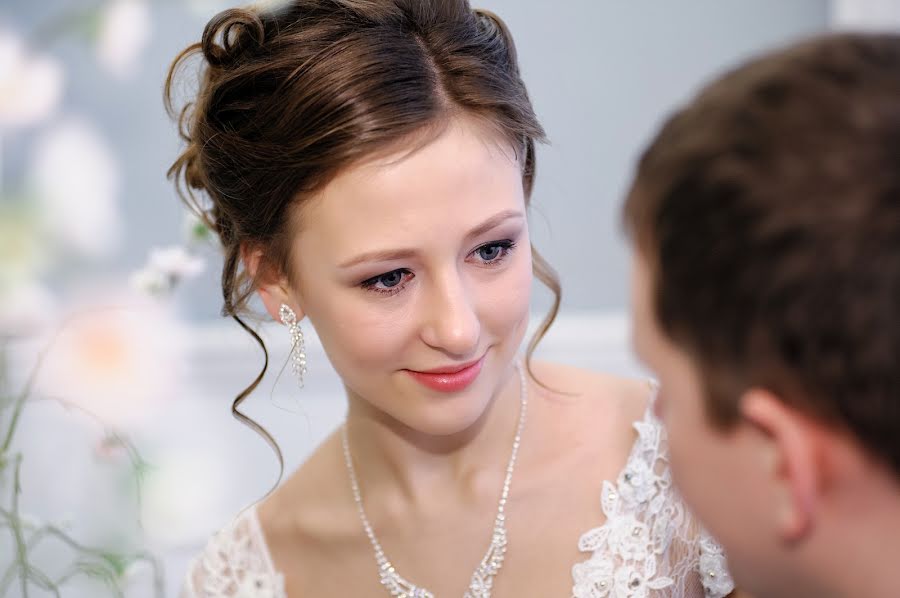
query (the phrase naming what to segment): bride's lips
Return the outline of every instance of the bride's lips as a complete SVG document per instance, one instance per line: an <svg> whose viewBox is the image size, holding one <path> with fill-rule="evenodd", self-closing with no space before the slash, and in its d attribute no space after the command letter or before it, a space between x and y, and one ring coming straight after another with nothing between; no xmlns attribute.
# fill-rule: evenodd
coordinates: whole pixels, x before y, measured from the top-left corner
<svg viewBox="0 0 900 598"><path fill-rule="evenodd" d="M484 355L479 359L471 362L433 369L427 371L405 370L418 382L432 389L444 392L457 392L469 386L479 375L484 359Z"/></svg>

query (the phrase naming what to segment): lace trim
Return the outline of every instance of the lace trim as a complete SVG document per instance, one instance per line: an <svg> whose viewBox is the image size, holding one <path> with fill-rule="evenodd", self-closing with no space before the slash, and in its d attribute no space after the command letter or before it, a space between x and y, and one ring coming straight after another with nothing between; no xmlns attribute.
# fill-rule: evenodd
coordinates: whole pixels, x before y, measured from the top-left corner
<svg viewBox="0 0 900 598"><path fill-rule="evenodd" d="M213 536L202 553L191 565L182 598L287 598L283 576L276 572L269 553L255 507L251 507L230 525Z"/></svg>
<svg viewBox="0 0 900 598"><path fill-rule="evenodd" d="M627 461L615 484L604 480L600 502L606 519L603 524L586 532L579 540L579 550L592 553L589 558L573 566L573 597L578 598L646 598L664 595L673 598L704 595L708 598L722 598L735 589L723 551L714 540L703 531L687 511L672 485L665 431L652 412L657 388L653 384L653 394L643 419L633 424L638 436Z"/></svg>

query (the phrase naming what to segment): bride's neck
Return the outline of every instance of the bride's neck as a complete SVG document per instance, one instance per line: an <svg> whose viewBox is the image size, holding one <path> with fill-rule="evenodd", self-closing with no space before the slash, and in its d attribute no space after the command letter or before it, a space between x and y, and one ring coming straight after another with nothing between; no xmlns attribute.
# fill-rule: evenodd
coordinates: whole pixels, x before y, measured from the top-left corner
<svg viewBox="0 0 900 598"><path fill-rule="evenodd" d="M473 424L455 434L435 436L426 434L405 425L360 397L349 394L347 429L350 450L360 483L369 497L382 492L399 493L404 499L414 502L433 499L436 491L466 493L479 474L486 471L504 475L520 415L520 381L515 368L512 364L482 414Z"/></svg>

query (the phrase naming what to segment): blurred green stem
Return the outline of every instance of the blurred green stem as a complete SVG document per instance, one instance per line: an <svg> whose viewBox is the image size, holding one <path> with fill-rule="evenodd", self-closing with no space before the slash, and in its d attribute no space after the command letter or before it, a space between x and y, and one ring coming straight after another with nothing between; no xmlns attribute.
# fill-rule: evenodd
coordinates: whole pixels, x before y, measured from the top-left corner
<svg viewBox="0 0 900 598"><path fill-rule="evenodd" d="M6 338L0 337L0 412L6 405L6 403L9 399L8 392L10 385L9 377L8 350L8 341Z"/></svg>
<svg viewBox="0 0 900 598"><path fill-rule="evenodd" d="M20 575L21 587L21 594L22 598L28 598L28 572L29 566L27 560L27 550L21 523L21 518L19 514L19 496L21 491L20 484L20 473L22 458L22 454L16 454L14 461L14 473L12 499L12 511L9 523L12 530L16 549L16 554L14 566L23 570Z"/></svg>
<svg viewBox="0 0 900 598"><path fill-rule="evenodd" d="M143 552L128 556L120 556L83 546L58 527L48 525L37 528L26 541L25 524L19 511L19 498L21 493L20 472L23 455L17 452L12 459L13 475L11 510L0 507L0 527L10 528L16 550L15 558L0 578L0 598L6 594L18 574L22 598L28 598L29 582L59 597L61 584L78 575L85 575L103 580L116 597L124 596L119 586L123 567L138 562L148 563L153 570L153 583L156 596L163 596L163 567L151 554ZM56 397L32 397L35 382L45 360L60 334L67 325L67 321L57 331L39 355L20 393L14 398L12 413L0 451L0 477L10 463L8 456L23 410L29 400L53 400L66 408L79 410L102 425L102 421L94 414L78 405ZM92 558L92 561L77 561L71 570L55 582L29 562L28 554L43 538L48 536L57 538L84 557ZM110 430L106 430L106 435L124 448L136 473L138 509L141 512L141 481L147 465L131 442L126 438ZM0 338L0 399L11 397L9 370L9 342ZM1 412L9 405L3 403L0 407Z"/></svg>
<svg viewBox="0 0 900 598"><path fill-rule="evenodd" d="M33 387L41 366L53 342L39 355L37 362L31 371L24 387L20 394L16 399L13 408L13 413L2 445L0 445L0 460L7 453L14 437L18 422L25 405Z"/></svg>

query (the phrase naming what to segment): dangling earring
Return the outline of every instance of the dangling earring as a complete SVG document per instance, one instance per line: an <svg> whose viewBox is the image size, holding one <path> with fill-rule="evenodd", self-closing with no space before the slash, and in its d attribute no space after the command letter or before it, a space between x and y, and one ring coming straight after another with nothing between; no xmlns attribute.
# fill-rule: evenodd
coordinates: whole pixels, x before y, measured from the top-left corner
<svg viewBox="0 0 900 598"><path fill-rule="evenodd" d="M304 377L307 371L306 364L305 344L303 334L294 312L287 304L281 304L279 313L281 322L288 327L291 340L291 352L290 356L292 364L292 369L297 379L300 388L304 388Z"/></svg>

